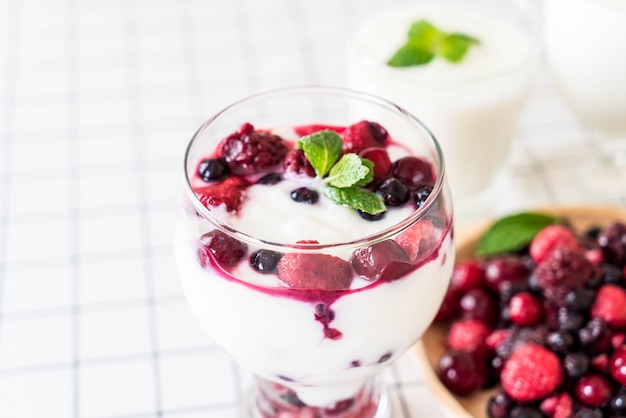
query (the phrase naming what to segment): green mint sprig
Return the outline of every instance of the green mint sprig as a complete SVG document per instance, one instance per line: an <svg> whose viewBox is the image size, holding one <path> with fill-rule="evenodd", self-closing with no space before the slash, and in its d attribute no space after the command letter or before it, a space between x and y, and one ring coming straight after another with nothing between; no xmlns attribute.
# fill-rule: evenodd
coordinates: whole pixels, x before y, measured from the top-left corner
<svg viewBox="0 0 626 418"><path fill-rule="evenodd" d="M340 157L343 146L342 138L333 130L322 130L299 139L298 145L304 152L305 156L315 171L318 178L322 179L323 183L322 191L325 196L337 204L347 206L373 215L386 210L384 203L378 195L372 192L361 189L373 180L373 172L374 162L360 157L354 153L347 153Z"/></svg>
<svg viewBox="0 0 626 418"><path fill-rule="evenodd" d="M524 212L501 218L491 225L480 238L475 252L477 256L483 257L514 252L521 250L530 243L537 233L547 226L558 222L561 220L554 216L540 213Z"/></svg>
<svg viewBox="0 0 626 418"><path fill-rule="evenodd" d="M407 67L427 64L437 56L441 57L450 62L457 63L463 59L471 46L479 45L480 41L476 38L465 34L455 33L449 34L441 30L426 20L420 20L412 23L408 32L408 38L405 44L400 47L388 61L387 65L394 67Z"/></svg>

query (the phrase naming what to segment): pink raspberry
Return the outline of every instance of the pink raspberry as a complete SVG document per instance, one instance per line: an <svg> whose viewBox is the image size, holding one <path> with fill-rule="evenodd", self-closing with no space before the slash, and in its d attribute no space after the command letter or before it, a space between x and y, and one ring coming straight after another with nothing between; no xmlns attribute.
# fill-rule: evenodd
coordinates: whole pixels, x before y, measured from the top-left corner
<svg viewBox="0 0 626 418"><path fill-rule="evenodd" d="M559 386L563 379L559 357L551 351L539 345L533 344L527 344L514 351L504 366L501 375L502 386L506 393L513 399L519 402L532 402L543 398L554 392Z"/></svg>
<svg viewBox="0 0 626 418"><path fill-rule="evenodd" d="M343 141L343 153L358 153L368 148L377 147L384 147L388 138L388 132L378 123L364 120L349 126L341 133Z"/></svg>
<svg viewBox="0 0 626 418"><path fill-rule="evenodd" d="M577 238L571 230L561 225L551 225L542 229L535 237L532 241L529 250L531 257L536 263L540 263L544 259L553 251L557 248L561 248L565 247L577 249L581 248Z"/></svg>
<svg viewBox="0 0 626 418"><path fill-rule="evenodd" d="M616 285L608 284L600 287L596 295L596 298L591 308L591 316L604 320L612 329L621 330L626 329L626 290Z"/></svg>

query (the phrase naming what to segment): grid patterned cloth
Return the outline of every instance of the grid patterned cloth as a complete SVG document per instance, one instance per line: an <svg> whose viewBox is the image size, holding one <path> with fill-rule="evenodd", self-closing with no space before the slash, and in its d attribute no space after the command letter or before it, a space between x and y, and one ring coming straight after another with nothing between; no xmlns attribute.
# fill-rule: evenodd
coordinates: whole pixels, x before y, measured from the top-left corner
<svg viewBox="0 0 626 418"><path fill-rule="evenodd" d="M198 125L212 113L250 93L289 85L312 84L345 85L342 39L346 20L358 2L287 0L0 0L0 417L5 418L132 418L235 417L251 377L225 356L200 329L186 305L178 283L172 253L173 220L178 196L184 146ZM557 97L547 77L539 71L511 155L507 183L491 215L538 205L590 203L575 177L576 168L593 150L592 144ZM444 416L424 380L421 368L409 354L386 372L386 380L399 407L395 418ZM606 204L626 206L623 200Z"/></svg>

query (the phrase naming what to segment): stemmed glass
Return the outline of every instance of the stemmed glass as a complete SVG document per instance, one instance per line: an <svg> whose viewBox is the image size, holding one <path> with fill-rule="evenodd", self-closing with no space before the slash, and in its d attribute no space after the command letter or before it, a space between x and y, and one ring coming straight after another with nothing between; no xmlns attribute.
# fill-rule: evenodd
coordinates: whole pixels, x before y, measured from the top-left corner
<svg viewBox="0 0 626 418"><path fill-rule="evenodd" d="M391 417L391 408L385 387L380 378L381 372L403 354L422 334L433 319L445 293L454 261L451 200L444 176L442 154L436 140L417 119L392 103L370 95L342 89L319 87L285 89L259 94L240 101L219 112L200 127L187 148L184 166L184 195L177 228L175 247L181 283L188 302L201 326L236 362L255 375L254 384L242 410L242 417L356 418ZM287 209L276 218L267 218L263 206L256 206L252 214L254 221L249 228L233 225L233 218L220 207L205 206L194 191L200 162L213 152L221 141L246 123L278 132L288 132L285 128L318 125L337 127L350 125L362 119L375 121L387 129L395 150L416 155L431 165L435 174L431 192L419 207L411 207L396 218L389 213L388 222L373 230L374 221L362 219L353 209L331 203L330 212L343 228L340 232L324 226L314 212ZM347 269L351 283L329 288L313 285L285 286L271 270L267 275L254 272L251 265L259 254L306 261L310 270L338 264ZM393 250L403 238L413 250L411 255ZM270 185L250 186L244 205L258 198L252 187L275 187ZM305 284L309 270L299 271Z"/></svg>
<svg viewBox="0 0 626 418"><path fill-rule="evenodd" d="M544 5L545 51L549 71L560 93L569 107L589 131L597 149L597 158L592 158L584 164L580 173L587 192L591 192L595 197L607 199L626 196L626 0L547 0Z"/></svg>

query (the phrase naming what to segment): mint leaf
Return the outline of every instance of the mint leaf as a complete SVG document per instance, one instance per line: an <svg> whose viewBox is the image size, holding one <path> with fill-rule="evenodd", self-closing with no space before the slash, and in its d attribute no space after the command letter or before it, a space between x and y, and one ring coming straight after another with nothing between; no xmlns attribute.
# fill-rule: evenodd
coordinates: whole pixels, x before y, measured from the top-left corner
<svg viewBox="0 0 626 418"><path fill-rule="evenodd" d="M482 257L518 251L528 245L539 231L547 226L558 222L558 218L553 216L539 213L530 213L526 212L508 216L500 219L490 226L479 240L476 251L477 256Z"/></svg>
<svg viewBox="0 0 626 418"><path fill-rule="evenodd" d="M361 163L369 169L369 170L365 177L354 184L354 185L358 187L362 187L367 185L373 181L374 177L374 162L370 160L365 158L361 158Z"/></svg>
<svg viewBox="0 0 626 418"><path fill-rule="evenodd" d="M325 180L326 183L339 188L343 188L352 186L366 177L370 170L367 166L362 163L362 159L355 153L349 153L342 156L340 160L332 167L327 178Z"/></svg>
<svg viewBox="0 0 626 418"><path fill-rule="evenodd" d="M451 34L442 39L438 51L438 55L439 55L451 62L458 63L463 59L469 48L473 45L478 45L479 41L475 38L462 34Z"/></svg>
<svg viewBox="0 0 626 418"><path fill-rule="evenodd" d="M409 41L416 45L420 43L426 48L430 48L433 45L437 44L445 34L429 22L425 20L420 20L412 23L409 29L408 36Z"/></svg>
<svg viewBox="0 0 626 418"><path fill-rule="evenodd" d="M388 60L387 65L394 67L405 67L428 64L435 56L431 51L420 46L408 43L398 49L394 55Z"/></svg>
<svg viewBox="0 0 626 418"><path fill-rule="evenodd" d="M324 185L322 191L325 196L337 204L351 207L373 215L385 211L385 204L377 194L354 187L343 188L339 188L328 185Z"/></svg>
<svg viewBox="0 0 626 418"><path fill-rule="evenodd" d="M342 150L343 142L340 136L334 131L326 129L300 138L297 145L302 148L306 157L315 171L318 177L324 177L330 170L337 160Z"/></svg>
<svg viewBox="0 0 626 418"><path fill-rule="evenodd" d="M394 54L387 62L387 65L394 67L406 67L411 66L424 65L431 61L437 56L439 56L451 62L457 63L462 60L471 46L480 44L479 40L471 36L459 33L455 33L449 34L441 30L426 20L419 20L412 23L408 32L407 41Z"/></svg>

